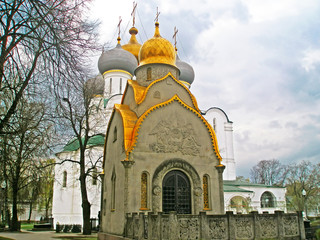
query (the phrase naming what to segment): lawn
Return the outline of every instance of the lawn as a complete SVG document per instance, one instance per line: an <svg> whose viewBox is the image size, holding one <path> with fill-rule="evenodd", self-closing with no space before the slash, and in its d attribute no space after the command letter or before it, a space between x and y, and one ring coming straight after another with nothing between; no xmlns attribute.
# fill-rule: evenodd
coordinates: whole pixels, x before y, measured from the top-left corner
<svg viewBox="0 0 320 240"><path fill-rule="evenodd" d="M21 229L24 230L32 230L34 225L34 223L22 223L21 225Z"/></svg>
<svg viewBox="0 0 320 240"><path fill-rule="evenodd" d="M76 236L72 236L68 237L64 237L60 238L58 237L54 237L60 240L97 240L97 237L90 237L80 236L74 237Z"/></svg>
<svg viewBox="0 0 320 240"><path fill-rule="evenodd" d="M14 240L10 238L2 237L0 236L0 240Z"/></svg>

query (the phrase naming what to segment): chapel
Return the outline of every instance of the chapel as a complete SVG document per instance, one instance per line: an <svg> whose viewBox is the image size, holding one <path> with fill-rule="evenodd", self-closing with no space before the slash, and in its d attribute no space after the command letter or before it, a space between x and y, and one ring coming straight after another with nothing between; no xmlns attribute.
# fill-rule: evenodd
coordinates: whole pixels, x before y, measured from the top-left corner
<svg viewBox="0 0 320 240"><path fill-rule="evenodd" d="M186 78L180 80L180 71L176 64L176 49L167 39L161 37L160 32L159 22L156 22L154 36L146 41L141 47L138 56L139 65L134 72L136 79L129 79L120 104L115 104L108 125L104 150L103 169L104 173L102 197L101 218L101 232L117 235L123 235L126 213L146 211L167 213L174 211L180 214L197 214L201 211L218 214L224 213L223 177L222 176L225 166L222 164L215 133L212 127L202 115L195 98L187 86Z"/></svg>
<svg viewBox="0 0 320 240"><path fill-rule="evenodd" d="M272 213L277 210L286 211L285 188L239 181L236 177L236 166L233 143L233 125L225 111L217 107L213 107L201 111L194 96L190 90L196 76L191 65L179 59L176 46L161 36L159 22L155 23L154 36L141 44L137 40L138 29L134 25L134 16L133 25L129 31L131 36L128 43L121 45L120 33L116 47L103 51L98 61L99 75L87 81L87 86L93 94L91 115L89 123L90 127L89 140L86 152L87 166L94 169L92 173L87 179L88 197L91 207L91 218L96 228L100 219L100 230L105 233L122 234L125 221L125 214L137 212L144 213L166 213L174 211L180 214L197 214L204 211L209 214L218 214L230 211L237 213L246 213L253 211ZM60 224L73 225L82 223L81 195L79 181L79 166L65 159L79 160L79 144L76 139L71 139L56 156L55 175L52 213L55 225Z"/></svg>

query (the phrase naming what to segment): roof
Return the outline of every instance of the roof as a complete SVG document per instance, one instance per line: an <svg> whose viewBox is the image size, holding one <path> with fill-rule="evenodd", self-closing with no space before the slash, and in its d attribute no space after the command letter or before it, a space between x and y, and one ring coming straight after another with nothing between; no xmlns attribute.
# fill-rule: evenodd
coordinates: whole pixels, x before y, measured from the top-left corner
<svg viewBox="0 0 320 240"><path fill-rule="evenodd" d="M91 136L88 141L87 146L103 146L104 144L105 139L105 135L103 134L99 134L97 135ZM64 146L63 151L64 152L74 151L78 150L80 146L77 138L73 138ZM82 142L84 142L84 136L82 139Z"/></svg>
<svg viewBox="0 0 320 240"><path fill-rule="evenodd" d="M242 181L232 180L224 180L223 182L224 186L228 186L241 187L253 187L270 188L286 188L284 187L276 186L272 186L263 184L259 184Z"/></svg>
<svg viewBox="0 0 320 240"><path fill-rule="evenodd" d="M249 193L253 192L253 191L242 189L235 186L227 185L223 185L224 192L251 192Z"/></svg>

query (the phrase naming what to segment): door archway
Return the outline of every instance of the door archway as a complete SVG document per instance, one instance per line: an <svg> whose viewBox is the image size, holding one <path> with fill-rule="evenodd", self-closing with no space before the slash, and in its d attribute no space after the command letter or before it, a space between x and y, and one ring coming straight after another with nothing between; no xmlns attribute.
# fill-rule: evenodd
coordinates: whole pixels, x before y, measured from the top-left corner
<svg viewBox="0 0 320 240"><path fill-rule="evenodd" d="M181 171L177 170L173 170L166 174L163 180L162 189L163 187L162 194L162 206L163 212L167 213L171 211L175 211L179 214L191 214L191 190L189 178Z"/></svg>

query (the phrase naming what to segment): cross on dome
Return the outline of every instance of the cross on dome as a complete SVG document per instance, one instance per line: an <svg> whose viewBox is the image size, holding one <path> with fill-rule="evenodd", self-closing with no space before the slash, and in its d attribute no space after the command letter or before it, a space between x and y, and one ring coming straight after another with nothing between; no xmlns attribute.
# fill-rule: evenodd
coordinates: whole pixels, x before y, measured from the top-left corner
<svg viewBox="0 0 320 240"><path fill-rule="evenodd" d="M156 22L158 22L158 20L160 13L158 10L158 6L157 8L157 12L156 17L154 20Z"/></svg>
<svg viewBox="0 0 320 240"><path fill-rule="evenodd" d="M133 18L133 28L135 24L135 13L137 5L137 4L134 0L133 5L133 10L131 14L131 15Z"/></svg>
<svg viewBox="0 0 320 240"><path fill-rule="evenodd" d="M118 28L118 36L117 41L118 39L118 44L120 44L120 39L121 41L120 34L120 27L122 20L121 16L119 16L119 22L117 26Z"/></svg>
<svg viewBox="0 0 320 240"><path fill-rule="evenodd" d="M174 32L173 36L174 42L175 51L177 51L177 46L176 48L177 42L176 38L177 36L178 30L175 26L174 28Z"/></svg>

